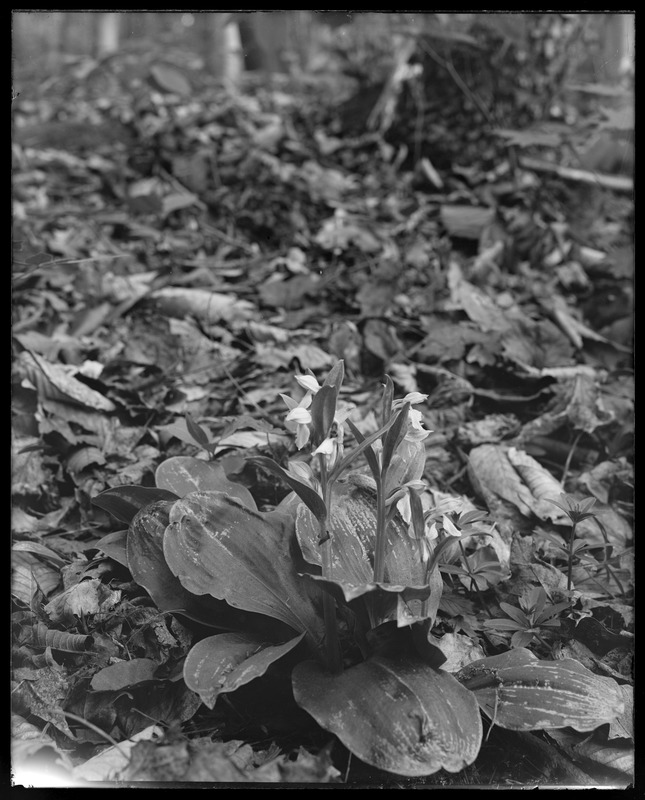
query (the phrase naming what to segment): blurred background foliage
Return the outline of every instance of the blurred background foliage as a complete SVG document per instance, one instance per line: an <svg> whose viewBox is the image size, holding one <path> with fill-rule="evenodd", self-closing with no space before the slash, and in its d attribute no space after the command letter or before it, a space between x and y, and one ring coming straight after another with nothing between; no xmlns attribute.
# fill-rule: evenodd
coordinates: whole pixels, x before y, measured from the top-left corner
<svg viewBox="0 0 645 800"><path fill-rule="evenodd" d="M53 93L73 101L75 86L104 102L142 87L194 96L215 84L241 94L248 82L267 81L274 86L325 93L324 112L333 111L336 135L350 136L372 131L405 148L408 166L427 156L438 169L469 158L469 143L451 133L454 127L470 126L470 146L481 153L482 137L496 128L525 130L539 121L569 127L584 120L577 167L630 174L633 166L633 74L634 14L474 13L393 13L289 11L269 12L17 12L13 13L13 90L23 101Z"/></svg>

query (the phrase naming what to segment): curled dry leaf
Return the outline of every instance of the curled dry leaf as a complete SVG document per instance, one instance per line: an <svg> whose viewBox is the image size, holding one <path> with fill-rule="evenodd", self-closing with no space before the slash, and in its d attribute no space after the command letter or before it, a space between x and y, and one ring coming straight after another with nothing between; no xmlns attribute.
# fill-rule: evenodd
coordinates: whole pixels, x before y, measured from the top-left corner
<svg viewBox="0 0 645 800"><path fill-rule="evenodd" d="M111 590L98 579L91 579L75 585L56 596L44 607L52 622L57 622L70 624L85 616L108 612L114 608L121 598L121 590Z"/></svg>
<svg viewBox="0 0 645 800"><path fill-rule="evenodd" d="M50 363L36 354L25 350L19 357L29 379L35 386L42 397L88 407L99 411L108 412L114 411L116 407L113 402L77 379L62 365Z"/></svg>
<svg viewBox="0 0 645 800"><path fill-rule="evenodd" d="M210 324L226 321L244 322L252 318L256 312L255 307L250 302L238 299L235 295L219 293L202 289L168 287L155 291L152 295L162 313L182 319L188 315L192 315L206 324Z"/></svg>
<svg viewBox="0 0 645 800"><path fill-rule="evenodd" d="M486 444L475 448L469 453L469 465L477 481L490 491L516 506L521 513L528 517L535 515L541 519L564 525L568 524L568 517L548 500L558 500L562 492L561 484L544 468L538 462L523 451L498 445Z"/></svg>

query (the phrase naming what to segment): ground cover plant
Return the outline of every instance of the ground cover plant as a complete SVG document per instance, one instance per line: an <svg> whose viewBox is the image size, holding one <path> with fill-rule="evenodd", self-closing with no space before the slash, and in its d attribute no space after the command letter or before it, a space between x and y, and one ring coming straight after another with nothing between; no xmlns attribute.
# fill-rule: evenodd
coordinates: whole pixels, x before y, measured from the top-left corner
<svg viewBox="0 0 645 800"><path fill-rule="evenodd" d="M400 41L368 110L361 107L372 51L328 44L326 64L345 64L344 84L309 75L246 81L235 93L189 67L181 52L124 52L101 63L79 57L44 85L26 80L15 107L12 423L12 772L17 782L59 781L61 785L320 784L351 788L470 786L629 786L633 781L633 544L632 203L626 174L589 172L566 159L590 132L628 128L599 90L564 89L550 102L577 122L558 126L537 103L537 88L512 83L515 44L501 56L497 86L484 71L462 86L480 50L502 52L492 26ZM432 68L444 79L425 95Z"/></svg>

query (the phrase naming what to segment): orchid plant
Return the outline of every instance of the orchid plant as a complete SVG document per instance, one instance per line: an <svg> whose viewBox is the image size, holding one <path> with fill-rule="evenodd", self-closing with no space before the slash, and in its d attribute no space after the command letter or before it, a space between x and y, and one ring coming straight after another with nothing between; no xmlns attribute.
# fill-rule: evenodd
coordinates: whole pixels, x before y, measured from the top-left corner
<svg viewBox="0 0 645 800"><path fill-rule="evenodd" d="M501 727L524 730L570 726L582 731L592 730L622 713L622 692L572 659L542 661L523 647L468 663L453 673L441 668L446 659L434 630L443 590L442 568L467 538L485 536L481 512L469 512L456 524L430 507L424 481L426 431L419 407L427 397L417 391L395 400L393 382L386 377L377 431L363 431L349 418L354 408L339 399L345 369L339 360L321 384L311 371L295 377L303 395L297 400L282 394L286 410L285 426L294 436L298 456L284 466L263 455L247 461L278 476L292 490L274 510L260 511L249 489L229 479L219 462L187 457L172 457L157 467L155 488L120 487L101 493L94 502L129 524L124 537L109 535L100 546L127 566L160 609L214 627L218 632L195 643L184 661L183 680L212 709L220 696L264 675L272 665L290 653L298 662L291 675L294 700L323 728L334 734L355 756L380 769L407 776L429 775L440 769L457 772L476 759L482 740L482 713Z"/></svg>

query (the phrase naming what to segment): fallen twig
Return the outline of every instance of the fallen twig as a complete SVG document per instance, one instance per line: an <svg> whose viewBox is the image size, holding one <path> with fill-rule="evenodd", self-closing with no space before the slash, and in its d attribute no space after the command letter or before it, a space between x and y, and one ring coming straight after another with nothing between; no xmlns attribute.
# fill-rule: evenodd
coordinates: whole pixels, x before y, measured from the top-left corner
<svg viewBox="0 0 645 800"><path fill-rule="evenodd" d="M632 177L602 174L590 171L561 166L544 160L526 157L520 157L520 165L525 169L541 172L550 172L568 180L593 184L619 192L632 192L634 187Z"/></svg>

